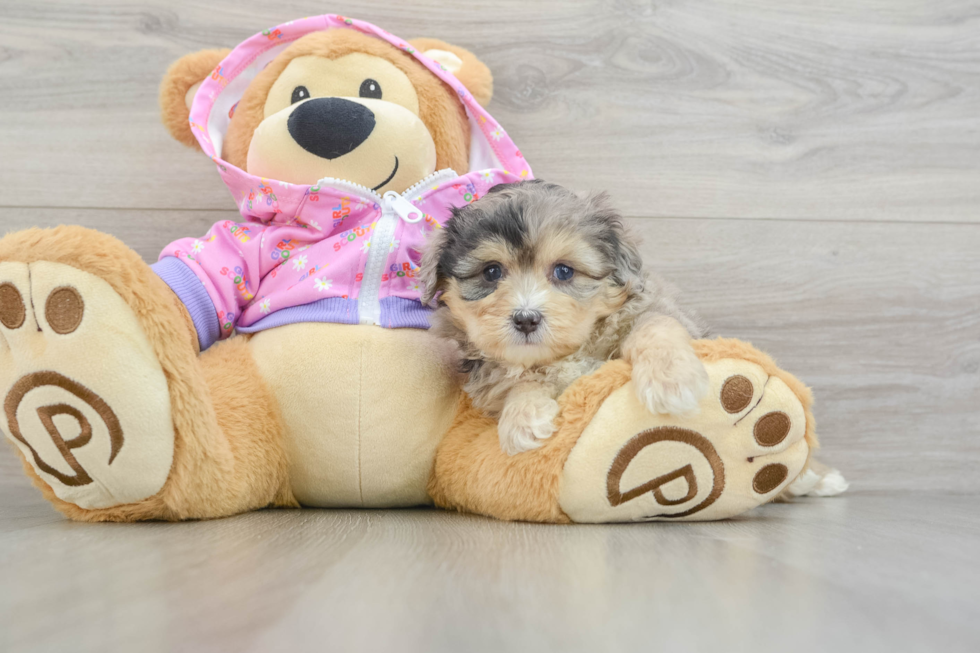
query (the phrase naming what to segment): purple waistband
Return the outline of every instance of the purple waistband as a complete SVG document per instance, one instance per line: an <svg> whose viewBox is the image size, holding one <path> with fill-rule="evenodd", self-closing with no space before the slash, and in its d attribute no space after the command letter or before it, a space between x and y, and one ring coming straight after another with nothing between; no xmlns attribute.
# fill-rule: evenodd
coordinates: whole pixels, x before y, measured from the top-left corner
<svg viewBox="0 0 980 653"><path fill-rule="evenodd" d="M187 308L198 334L201 351L205 350L220 338L221 332L216 310L204 286L194 273L182 262L173 257L165 257L150 267L165 281ZM316 322L351 324L359 324L358 303L356 299L335 297L321 299L312 303L280 309L247 326L237 325L236 330L242 333L251 333L295 323ZM380 300L380 326L387 328L414 328L427 329L431 326L429 320L432 310L423 306L419 301L397 297L388 297Z"/></svg>
<svg viewBox="0 0 980 653"><path fill-rule="evenodd" d="M247 326L236 326L237 331L244 333L253 333L275 327L304 322L322 322L346 324L359 324L359 316L357 300L337 297L323 299L307 304L281 309ZM419 301L396 297L388 297L380 300L380 326L387 328L415 328L428 329L430 325L429 318L433 310L423 307Z"/></svg>

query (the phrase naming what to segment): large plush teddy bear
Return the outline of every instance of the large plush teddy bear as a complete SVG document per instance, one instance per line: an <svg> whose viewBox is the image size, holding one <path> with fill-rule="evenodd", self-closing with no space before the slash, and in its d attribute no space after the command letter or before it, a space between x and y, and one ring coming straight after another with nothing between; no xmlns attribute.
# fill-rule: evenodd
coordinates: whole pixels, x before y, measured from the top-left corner
<svg viewBox="0 0 980 653"><path fill-rule="evenodd" d="M507 134L484 109L493 92L490 71L468 51L431 39L404 41L372 25L336 15L301 19L255 35L231 51L203 51L181 58L167 73L160 93L164 119L173 136L211 156L239 208L241 219L219 221L204 236L173 242L153 267L111 236L75 227L22 231L0 239L0 392L3 430L23 457L25 470L53 505L73 519L94 521L171 520L220 517L269 506L405 506L429 503L503 518L556 522L726 518L770 500L801 474L815 444L808 389L751 346L731 339L694 342L708 369L712 388L696 415L682 418L647 413L634 395L626 363L616 360L572 385L561 398L557 432L538 449L510 457L501 451L493 422L473 409L460 391L453 349L430 334L415 274L425 236L449 220L451 207L474 201L493 185L531 177L531 170Z"/></svg>

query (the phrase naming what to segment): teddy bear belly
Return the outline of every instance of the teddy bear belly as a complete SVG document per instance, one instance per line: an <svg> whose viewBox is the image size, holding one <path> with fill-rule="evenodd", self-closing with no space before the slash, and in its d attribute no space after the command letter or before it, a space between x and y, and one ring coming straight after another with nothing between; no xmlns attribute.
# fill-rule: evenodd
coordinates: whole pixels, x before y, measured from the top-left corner
<svg viewBox="0 0 980 653"><path fill-rule="evenodd" d="M304 323L285 326L258 333L249 343L261 373L279 401L285 426L285 443L289 461L289 476L293 494L302 505L324 507L384 507L417 505L431 502L426 490L437 447L455 415L460 392L452 370L451 352L445 343L420 329L385 329L373 326Z"/></svg>

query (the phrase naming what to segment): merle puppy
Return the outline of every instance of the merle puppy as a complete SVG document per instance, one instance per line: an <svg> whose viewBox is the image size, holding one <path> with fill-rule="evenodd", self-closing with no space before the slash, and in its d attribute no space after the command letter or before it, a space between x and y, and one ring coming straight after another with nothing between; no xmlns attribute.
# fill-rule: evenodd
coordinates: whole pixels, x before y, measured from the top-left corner
<svg viewBox="0 0 980 653"><path fill-rule="evenodd" d="M679 308L668 285L645 271L636 244L604 193L583 198L557 185L538 180L494 186L483 198L455 211L445 228L432 232L421 261L420 276L425 289L423 301L428 304L438 297L438 308L432 321L436 332L458 343L465 390L477 408L498 419L501 448L512 455L537 447L554 432L558 406L555 398L577 378L595 371L604 361L621 357L632 364L632 378L640 401L652 412L680 414L695 411L707 389L707 374L689 341L704 334L698 322Z"/></svg>

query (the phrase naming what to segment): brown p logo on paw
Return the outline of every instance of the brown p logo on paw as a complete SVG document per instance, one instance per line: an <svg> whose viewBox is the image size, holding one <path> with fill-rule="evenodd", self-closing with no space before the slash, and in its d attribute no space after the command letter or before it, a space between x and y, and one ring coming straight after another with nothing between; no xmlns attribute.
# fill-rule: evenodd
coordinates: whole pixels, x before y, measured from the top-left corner
<svg viewBox="0 0 980 653"><path fill-rule="evenodd" d="M33 390L49 386L57 387L72 394L89 407L101 418L108 432L111 445L108 464L112 464L124 443L124 436L117 417L110 407L96 394L84 386L55 371L42 371L23 376L9 391L4 402L4 410L11 436L28 448L38 468L50 474L67 486L82 486L93 482L90 476L73 455L72 450L88 444L92 436L92 427L87 417L76 407L63 403L40 406L35 409L41 423L57 449L75 475L68 475L43 460L37 451L22 434L17 411L25 396ZM65 440L53 419L57 415L68 415L78 423L80 433L72 439Z"/></svg>
<svg viewBox="0 0 980 653"><path fill-rule="evenodd" d="M690 446L704 458L711 470L712 489L701 502L685 511L663 516L673 518L689 516L706 508L716 501L724 488L724 467L716 450L706 438L691 430L674 427L659 427L642 432L630 440L619 452L613 462L607 477L607 493L610 506L618 506L652 491L656 503L662 506L675 506L691 501L700 493L697 478L691 463L686 464L672 472L666 473L630 489L623 491L622 480L631 462L646 449L667 441ZM663 492L663 486L679 479L684 479L688 492L676 499L668 499Z"/></svg>

